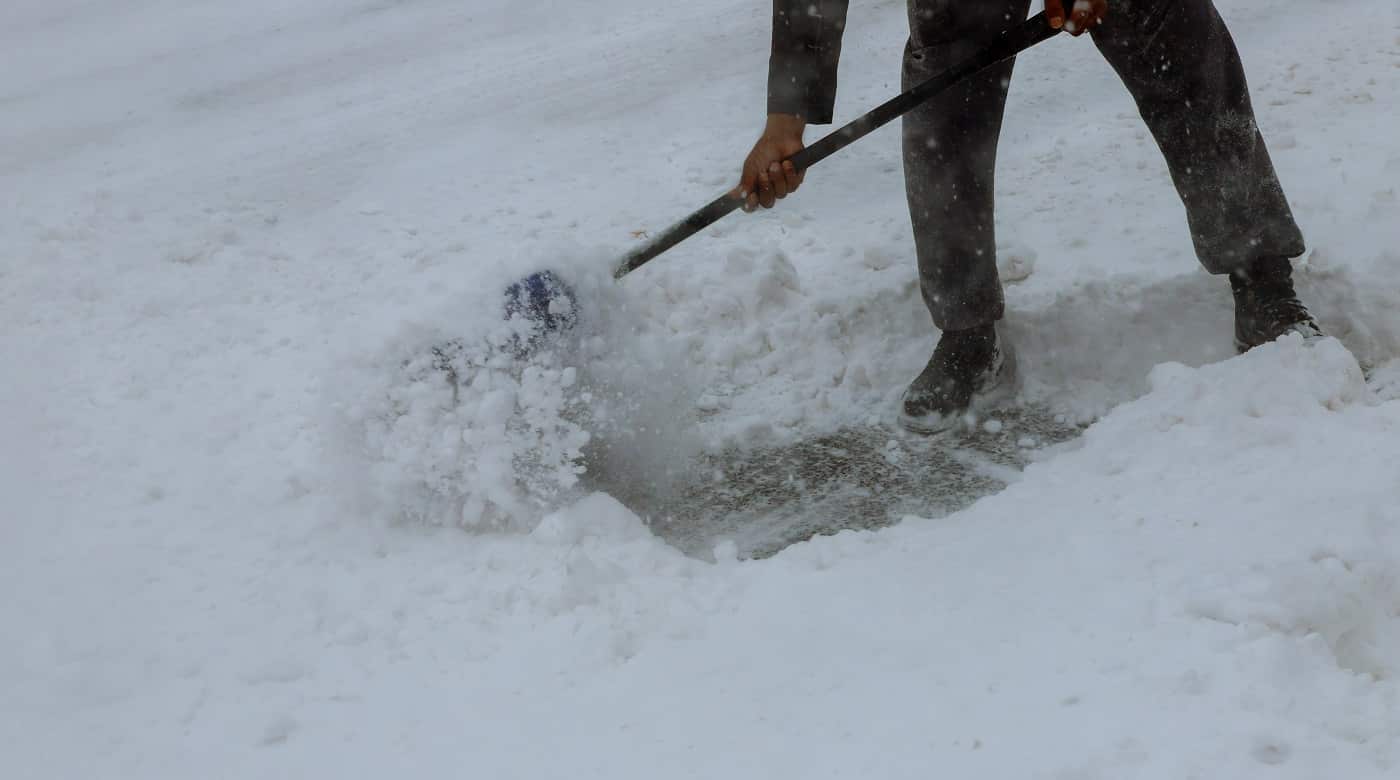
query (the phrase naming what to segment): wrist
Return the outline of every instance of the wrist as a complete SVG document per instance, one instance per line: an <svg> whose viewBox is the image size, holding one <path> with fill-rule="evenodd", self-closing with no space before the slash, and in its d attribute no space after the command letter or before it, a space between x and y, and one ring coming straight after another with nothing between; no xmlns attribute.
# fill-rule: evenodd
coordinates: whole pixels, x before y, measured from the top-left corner
<svg viewBox="0 0 1400 780"><path fill-rule="evenodd" d="M791 114L771 113L767 115L764 134L779 135L790 135L795 134L800 137L804 130L807 123L803 117Z"/></svg>

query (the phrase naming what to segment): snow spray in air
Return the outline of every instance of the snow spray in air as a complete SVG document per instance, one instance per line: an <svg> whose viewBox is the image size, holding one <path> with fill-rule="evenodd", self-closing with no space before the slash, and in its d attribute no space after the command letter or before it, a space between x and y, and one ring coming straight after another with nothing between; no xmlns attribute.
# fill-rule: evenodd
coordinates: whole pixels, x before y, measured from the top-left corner
<svg viewBox="0 0 1400 780"><path fill-rule="evenodd" d="M572 270L567 277L538 273L507 289L504 317L500 300L464 301L422 323L404 329L348 383L352 400L339 404L360 455L361 483L377 514L402 522L450 525L485 531L527 531L547 512L584 493L624 481L659 483L671 478L691 449L693 392L685 361L671 341L630 308L625 295L604 269L594 272Z"/></svg>

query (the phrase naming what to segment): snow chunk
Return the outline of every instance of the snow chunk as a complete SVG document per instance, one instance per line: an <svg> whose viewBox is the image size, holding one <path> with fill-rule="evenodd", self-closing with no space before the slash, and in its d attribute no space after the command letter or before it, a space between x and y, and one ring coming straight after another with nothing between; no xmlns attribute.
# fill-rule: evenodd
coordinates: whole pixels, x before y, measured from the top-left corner
<svg viewBox="0 0 1400 780"><path fill-rule="evenodd" d="M1015 283L1023 281L1030 277L1035 270L1037 254L1033 247L1015 242L1010 242L997 248L997 268L999 276L1004 283Z"/></svg>
<svg viewBox="0 0 1400 780"><path fill-rule="evenodd" d="M1160 364L1149 373L1149 384L1158 406L1173 410L1184 421L1204 422L1229 416L1271 417L1305 415L1328 410L1334 411L1368 397L1364 376L1354 356L1336 339L1325 339L1309 345L1298 334L1291 334L1274 343L1261 346L1232 361L1196 369L1173 363Z"/></svg>
<svg viewBox="0 0 1400 780"><path fill-rule="evenodd" d="M893 263L893 259L890 253L878 247L870 247L865 250L862 258L863 264L867 267L873 270L883 270L890 267Z"/></svg>
<svg viewBox="0 0 1400 780"><path fill-rule="evenodd" d="M647 537L651 535L642 520L613 497L600 493L595 493L568 507L545 516L531 534L534 538L556 544L566 545L577 544L588 538L625 542Z"/></svg>

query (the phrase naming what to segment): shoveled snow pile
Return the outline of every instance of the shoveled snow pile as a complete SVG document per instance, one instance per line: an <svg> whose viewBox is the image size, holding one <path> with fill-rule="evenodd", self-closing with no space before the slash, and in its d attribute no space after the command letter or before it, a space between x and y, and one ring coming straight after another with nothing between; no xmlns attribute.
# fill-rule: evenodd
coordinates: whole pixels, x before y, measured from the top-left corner
<svg viewBox="0 0 1400 780"><path fill-rule="evenodd" d="M890 529L814 538L761 560L741 560L731 539L703 560L678 553L628 504L628 486L724 478L689 472L693 452L779 445L882 422L935 341L914 280L895 129L883 130L825 163L780 210L726 220L615 286L610 259L727 187L761 120L770 9L738 0L524 4L503 0L342 3L16 0L0 26L0 236L0 743L3 778L371 777L596 778L1391 778L1400 776L1400 156L1393 134L1400 97L1400 22L1393 0L1337 0L1308 15L1282 0L1220 1L1244 56L1262 129L1310 245L1298 286L1334 340L1281 342L1234 356L1227 285L1198 271L1165 167L1117 79L1085 40L1055 39L1019 62L999 151L998 253L1028 401L1090 425L1076 441L1046 449L1004 490L945 517L918 511ZM837 120L849 119L893 92L907 21L902 3L852 3ZM506 283L545 266L579 286L580 330L525 362L505 358L520 332L500 315ZM1072 202L1093 224L1063 218Z"/></svg>

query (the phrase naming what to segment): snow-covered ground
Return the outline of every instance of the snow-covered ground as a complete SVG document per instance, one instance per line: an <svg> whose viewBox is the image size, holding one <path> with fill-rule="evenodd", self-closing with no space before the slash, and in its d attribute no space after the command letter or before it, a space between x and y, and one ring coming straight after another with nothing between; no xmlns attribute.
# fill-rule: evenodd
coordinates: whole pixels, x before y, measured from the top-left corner
<svg viewBox="0 0 1400 780"><path fill-rule="evenodd" d="M532 435L552 442L531 477L558 487L586 428L597 460L582 485L664 477L695 450L774 444L884 419L936 339L916 294L894 127L829 160L781 210L731 218L612 288L604 281L610 259L727 187L761 123L769 21L766 3L263 0L8 0L0 35L0 767L4 778L179 777L605 777L1388 778L1400 775L1400 369L1400 9L1393 0L1221 0L1245 59L1261 124L1309 244L1299 286L1335 339L1309 347L1289 340L1234 358L1227 286L1198 270L1165 168L1123 90L1086 40L1057 39L1023 57L1013 86L999 167L1001 261L1022 271L1007 292L1029 400L1092 425L1076 445L1048 450L1006 489L952 515L815 539L761 560L682 556L607 492L560 488L542 509L516 490L510 471ZM486 336L505 281L544 263L575 275L592 319L584 342L531 375L474 388L452 406L402 364L444 335ZM855 1L846 40L837 121L853 117L894 91L906 17L898 0ZM517 399L554 428L522 432L503 425ZM549 415L581 397L593 391L593 420ZM1065 217L1093 205L1094 230Z"/></svg>

